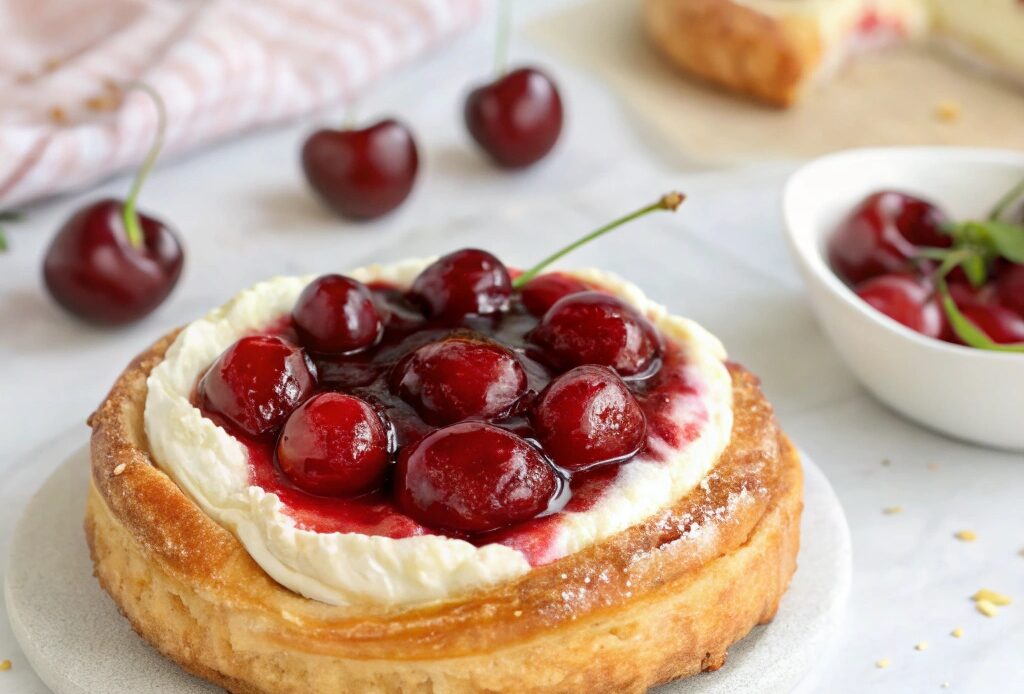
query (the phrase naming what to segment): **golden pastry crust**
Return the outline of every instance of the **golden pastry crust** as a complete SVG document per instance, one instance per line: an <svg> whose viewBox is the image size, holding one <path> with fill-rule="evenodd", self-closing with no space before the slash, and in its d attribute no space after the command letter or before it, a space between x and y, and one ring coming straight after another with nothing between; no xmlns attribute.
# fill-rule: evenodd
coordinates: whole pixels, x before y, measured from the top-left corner
<svg viewBox="0 0 1024 694"><path fill-rule="evenodd" d="M795 569L802 504L802 473L796 453L778 427L753 375L733 365L735 420L732 441L708 479L670 509L597 545L526 574L523 578L441 603L395 611L382 607L337 607L306 599L270 580L233 536L204 514L149 458L143 426L146 378L174 338L173 332L132 362L92 419L92 478L84 525L98 579L140 635L187 670L240 694L355 692L641 692L659 683L722 666L728 647L756 625L771 619Z"/></svg>
<svg viewBox="0 0 1024 694"><path fill-rule="evenodd" d="M811 18L798 16L775 18L732 0L644 0L643 13L647 31L655 46L677 67L717 84L776 106L786 107L795 103L823 61L824 48L818 26Z"/></svg>

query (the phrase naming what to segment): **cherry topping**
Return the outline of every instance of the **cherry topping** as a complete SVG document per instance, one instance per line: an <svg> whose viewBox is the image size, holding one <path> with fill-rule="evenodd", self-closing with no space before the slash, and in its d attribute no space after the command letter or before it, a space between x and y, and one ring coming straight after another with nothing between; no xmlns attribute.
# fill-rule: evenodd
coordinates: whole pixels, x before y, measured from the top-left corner
<svg viewBox="0 0 1024 694"><path fill-rule="evenodd" d="M506 430L479 421L467 421L437 430L402 451L396 469L395 492L398 505L407 514L416 520L432 527L470 533L481 533L532 518L548 510L563 485L561 479L540 452L520 437Z"/></svg>
<svg viewBox="0 0 1024 694"><path fill-rule="evenodd" d="M435 425L451 424L471 417L490 419L506 415L527 390L527 377L522 365L512 352L500 344L473 337L451 337L420 347L402 360L396 367L392 375L392 390L413 406L424 420Z"/></svg>
<svg viewBox="0 0 1024 694"><path fill-rule="evenodd" d="M379 416L367 403L353 396L326 391L311 398L294 411L285 424L277 445L278 462L281 470L294 484L305 491L323 496L355 496L379 486L390 462L387 431Z"/></svg>
<svg viewBox="0 0 1024 694"><path fill-rule="evenodd" d="M356 352L376 344L383 334L384 326L368 288L357 280L334 274L320 277L309 284L299 296L292 314L297 331L304 345L315 352L329 354L344 354Z"/></svg>
<svg viewBox="0 0 1024 694"><path fill-rule="evenodd" d="M158 124L155 138L124 202L112 199L102 200L78 211L58 231L46 252L43 269L44 281L52 296L69 312L96 323L115 325L130 323L147 315L164 301L179 280L183 262L183 252L176 233L160 220L137 212L136 205L143 183L158 158L166 128L166 110L159 94L144 84L137 87L151 97L157 110Z"/></svg>
<svg viewBox="0 0 1024 694"><path fill-rule="evenodd" d="M127 324L148 315L166 299L178 281L183 263L182 249L175 233L161 221L143 214L138 215L142 242L137 246L130 240L124 225L124 207L120 201L107 198L78 211L58 231L45 255L43 273L46 286L54 298L69 312L93 322L110 325Z"/></svg>
<svg viewBox="0 0 1024 694"><path fill-rule="evenodd" d="M505 266L494 256L486 251L475 249L463 249L442 257L424 269L413 283L410 292L411 297L423 306L429 317L456 322L467 315L485 315L504 311L508 306L512 288L511 278Z"/></svg>
<svg viewBox="0 0 1024 694"><path fill-rule="evenodd" d="M302 350L280 338L271 336L251 336L240 339L219 356L197 385L199 400L203 409L219 414L250 435L258 436L277 430L295 409L312 394L316 384L314 367Z"/></svg>
<svg viewBox="0 0 1024 694"><path fill-rule="evenodd" d="M342 216L359 220L373 219L391 211L404 201L412 190L418 168L418 153L412 134L405 126L394 120L386 119L364 129L346 130L318 130L305 141L301 156L304 172L311 186L329 206Z"/></svg>
<svg viewBox="0 0 1024 694"><path fill-rule="evenodd" d="M538 317L543 316L557 301L565 296L586 291L590 289L583 282L571 276L558 273L547 273L549 274L538 275L524 285L521 290L521 301L530 313Z"/></svg>
<svg viewBox="0 0 1024 694"><path fill-rule="evenodd" d="M961 308L962 314L990 338L994 342L1000 344L1007 344L1024 343L1024 318L1013 311L1000 305L972 305ZM952 341L962 342L959 337L954 335Z"/></svg>
<svg viewBox="0 0 1024 694"><path fill-rule="evenodd" d="M612 367L621 375L628 376L643 372L654 364L660 353L659 337L653 326L632 307L617 298L601 292L588 291L567 296L556 302L544 316L538 326L528 335L528 339L543 350L543 356L560 370L588 364Z"/></svg>
<svg viewBox="0 0 1024 694"><path fill-rule="evenodd" d="M948 220L940 210L929 202L900 192L881 191L866 198L839 227L828 241L827 252L830 263L839 276L853 285L879 275L907 268L910 258L914 256L918 246L949 247L952 243L951 237L942 233L941 228Z"/></svg>
<svg viewBox="0 0 1024 694"><path fill-rule="evenodd" d="M995 282L996 291L1001 305L1016 312L1019 316L1024 317L1024 264L1009 264L1001 268Z"/></svg>
<svg viewBox="0 0 1024 694"><path fill-rule="evenodd" d="M877 310L907 327L926 336L936 338L942 333L944 320L942 310L932 287L923 280L912 276L900 274L891 274L874 278L857 286L855 291L860 298Z"/></svg>
<svg viewBox="0 0 1024 694"><path fill-rule="evenodd" d="M576 471L604 463L621 461L636 454L643 445L646 434L646 419L636 399L617 375L608 367L588 365L574 368L550 382L531 407L530 421L545 452L558 466Z"/></svg>
<svg viewBox="0 0 1024 694"><path fill-rule="evenodd" d="M532 68L518 68L488 84L475 88L466 99L464 114L466 125L472 137L490 156L499 165L506 168L524 168L543 158L554 146L560 135L563 119L563 109L558 90L552 79L540 70Z"/></svg>

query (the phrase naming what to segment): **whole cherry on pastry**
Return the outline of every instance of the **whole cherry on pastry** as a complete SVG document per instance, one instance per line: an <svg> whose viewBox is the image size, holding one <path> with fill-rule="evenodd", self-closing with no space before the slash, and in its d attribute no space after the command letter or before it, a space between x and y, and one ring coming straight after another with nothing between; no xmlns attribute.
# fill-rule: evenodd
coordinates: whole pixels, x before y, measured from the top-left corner
<svg viewBox="0 0 1024 694"><path fill-rule="evenodd" d="M407 198L414 185L418 169L418 151L411 131L397 120L385 119L365 128L340 130L322 129L312 134L304 143L301 154L302 167L308 181L324 202L341 216L357 220L367 220L379 217L393 210Z"/></svg>
<svg viewBox="0 0 1024 694"><path fill-rule="evenodd" d="M158 93L146 87L140 87L154 100L159 116L156 138L136 176L126 200L103 199L76 212L58 231L45 254L43 272L46 287L59 304L74 315L98 324L119 325L130 323L148 315L164 301L178 281L183 265L182 247L175 232L161 220L138 212L136 204L142 185L159 156L165 130L165 109Z"/></svg>
<svg viewBox="0 0 1024 694"><path fill-rule="evenodd" d="M401 510L421 523L432 527L469 533L482 533L535 517L549 509L561 490L563 481L541 453L525 440L511 432L480 421L466 421L437 430L403 449L399 457L395 478L395 497Z"/></svg>
<svg viewBox="0 0 1024 694"><path fill-rule="evenodd" d="M292 311L293 320L298 334L304 345L313 352L324 354L350 354L367 348L377 343L383 334L384 326L369 289L359 281L340 275L332 274L319 277L308 285L300 295Z"/></svg>
<svg viewBox="0 0 1024 694"><path fill-rule="evenodd" d="M388 431L377 413L365 402L353 396L334 392L325 392L312 397L296 409L286 421L277 444L277 459L282 473L298 487L310 493L325 496L355 496L380 486L390 462Z"/></svg>
<svg viewBox="0 0 1024 694"><path fill-rule="evenodd" d="M519 360L509 349L498 343L472 336L453 336L420 347L405 357L394 369L391 376L391 389L413 406L424 420L433 425L451 424L469 418L491 419L507 415L526 392L527 376Z"/></svg>
<svg viewBox="0 0 1024 694"><path fill-rule="evenodd" d="M523 67L508 71L505 67L509 20L508 11L509 1L500 2L498 25L498 36L495 49L498 77L491 82L474 88L465 99L464 118L470 135L495 163L502 167L514 169L527 167L541 159L551 151L560 136L563 120L563 107L557 86L549 76L539 69Z"/></svg>
<svg viewBox="0 0 1024 694"><path fill-rule="evenodd" d="M512 291L512 282L507 269L501 261L486 251L475 249L463 249L442 257L424 269L413 282L409 297L422 306L428 317L457 322L468 315L486 315L500 312L507 308Z"/></svg>
<svg viewBox="0 0 1024 694"><path fill-rule="evenodd" d="M869 196L840 225L827 243L827 253L830 264L841 278L854 285L878 275L907 269L919 246L946 247L952 245L952 238L941 231L949 219L933 204L920 198L894 191L882 191Z"/></svg>
<svg viewBox="0 0 1024 694"><path fill-rule="evenodd" d="M934 289L926 280L905 274L887 274L866 281L858 285L855 290L857 295L872 307L914 331L935 338L939 337L943 330L944 321L941 307L936 297Z"/></svg>
<svg viewBox="0 0 1024 694"><path fill-rule="evenodd" d="M520 300L530 313L538 317L542 316L560 299L568 295L589 290L587 285L574 277L555 272L536 276L522 287L520 294Z"/></svg>
<svg viewBox="0 0 1024 694"><path fill-rule="evenodd" d="M594 364L614 368L620 375L629 376L640 374L652 366L659 357L661 346L657 332L647 319L631 306L615 297L595 290L567 296L555 303L528 336L529 341L540 348L543 359L561 370L583 365Z"/></svg>
<svg viewBox="0 0 1024 694"><path fill-rule="evenodd" d="M200 380L196 391L201 409L220 415L249 435L259 436L276 431L300 404L312 395L316 385L315 368L303 350L278 337L270 336L248 336L240 339L221 354Z"/></svg>
<svg viewBox="0 0 1024 694"><path fill-rule="evenodd" d="M576 471L604 463L621 461L636 454L643 445L646 434L646 419L637 400L614 371L604 366L586 365L574 368L551 381L531 406L529 416L531 424L546 454L560 467Z"/></svg>

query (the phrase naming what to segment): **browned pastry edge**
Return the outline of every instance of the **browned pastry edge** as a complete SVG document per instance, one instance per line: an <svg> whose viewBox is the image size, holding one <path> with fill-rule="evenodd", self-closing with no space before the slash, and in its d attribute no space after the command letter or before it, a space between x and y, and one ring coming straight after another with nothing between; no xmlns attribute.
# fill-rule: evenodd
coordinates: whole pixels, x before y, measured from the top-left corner
<svg viewBox="0 0 1024 694"><path fill-rule="evenodd" d="M92 482L84 523L98 580L143 638L188 670L238 693L399 692L640 692L655 684L722 666L727 648L755 625L771 619L795 569L802 501L802 474L797 455L778 428L753 376L733 365L735 420L732 441L709 477L674 507L601 543L511 581L443 603L397 611L385 607L336 607L303 598L270 580L232 535L207 517L149 458L143 426L146 378L174 338L171 333L131 363L92 419Z"/></svg>
<svg viewBox="0 0 1024 694"><path fill-rule="evenodd" d="M795 103L822 61L824 49L817 26L811 19L799 17L774 18L733 0L644 0L643 13L647 31L655 46L676 66L716 84L776 106L786 107Z"/></svg>

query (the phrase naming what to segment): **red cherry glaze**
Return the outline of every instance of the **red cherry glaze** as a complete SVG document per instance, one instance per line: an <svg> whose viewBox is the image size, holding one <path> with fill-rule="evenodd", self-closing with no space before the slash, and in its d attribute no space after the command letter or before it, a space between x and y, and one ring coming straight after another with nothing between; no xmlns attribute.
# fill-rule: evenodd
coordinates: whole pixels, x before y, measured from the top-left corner
<svg viewBox="0 0 1024 694"><path fill-rule="evenodd" d="M301 349L280 338L271 336L250 336L239 340L220 355L199 382L197 391L200 406L225 418L247 434L258 436L276 431L296 408L312 394L316 384L315 369Z"/></svg>
<svg viewBox="0 0 1024 694"><path fill-rule="evenodd" d="M396 472L395 493L398 506L412 518L430 526L468 533L486 532L533 518L549 509L562 486L560 478L540 452L520 437L508 431L482 422L468 421L440 429L401 451Z"/></svg>
<svg viewBox="0 0 1024 694"><path fill-rule="evenodd" d="M68 311L91 322L109 325L127 324L146 316L164 301L178 281L183 263L182 248L175 233L159 220L142 214L138 215L142 232L142 246L137 248L131 244L124 227L121 201L106 198L79 211L68 220L57 233L46 252L43 269L45 283L52 296Z"/></svg>
<svg viewBox="0 0 1024 694"><path fill-rule="evenodd" d="M879 275L906 269L918 246L949 247L953 240L939 230L948 218L936 207L923 199L893 191L884 191L868 196L839 227L828 240L827 253L831 266L840 277L853 285Z"/></svg>
<svg viewBox="0 0 1024 694"><path fill-rule="evenodd" d="M962 313L994 342L1002 344L1024 343L1024 319L1015 312L1001 305L972 305L960 309ZM951 341L962 343L959 337L954 334Z"/></svg>
<svg viewBox="0 0 1024 694"><path fill-rule="evenodd" d="M413 406L425 421L436 426L450 424L469 418L493 419L507 415L527 390L527 376L517 357L501 344L472 337L450 337L420 347L400 362L392 373L392 390Z"/></svg>
<svg viewBox="0 0 1024 694"><path fill-rule="evenodd" d="M428 317L456 322L468 315L489 315L505 310L508 306L512 289L510 276L506 267L494 256L486 251L475 249L463 249L444 256L425 268L415 280L410 291L410 296L423 307Z"/></svg>
<svg viewBox="0 0 1024 694"><path fill-rule="evenodd" d="M643 445L646 437L646 420L639 404L622 380L610 368L599 366L579 366L552 380L533 404L530 411L530 421L545 453L560 467L574 471L585 469L599 464L623 460L637 453Z"/></svg>
<svg viewBox="0 0 1024 694"><path fill-rule="evenodd" d="M321 130L314 133L305 141L301 156L303 169L310 184L328 206L344 217L360 220L372 219L390 212L405 200L413 188L418 168L418 152L411 132L403 124L388 118L364 129L350 130Z"/></svg>
<svg viewBox="0 0 1024 694"><path fill-rule="evenodd" d="M381 337L384 327L368 287L353 279L335 274L319 277L307 286L298 298L292 314L296 329L304 345L314 352L326 354L346 354L365 349L375 344Z"/></svg>
<svg viewBox="0 0 1024 694"><path fill-rule="evenodd" d="M858 285L855 290L858 296L875 309L912 330L933 338L939 337L943 329L943 314L933 289L923 280L908 275L898 274L891 274L873 278Z"/></svg>
<svg viewBox="0 0 1024 694"><path fill-rule="evenodd" d="M466 98L464 113L466 125L472 137L490 156L499 165L506 168L524 168L543 158L554 146L560 135L563 119L563 109L557 86L545 73L533 68L518 68L491 83L475 88Z"/></svg>
<svg viewBox="0 0 1024 694"><path fill-rule="evenodd" d="M586 291L590 289L585 283L573 277L558 273L549 273L536 276L521 288L521 301L530 313L538 317L542 316L560 299L568 295Z"/></svg>
<svg viewBox="0 0 1024 694"><path fill-rule="evenodd" d="M615 297L596 291L589 291L564 297L552 306L529 336L531 342L541 348L544 357L560 370L590 364L612 367L621 375L628 376L643 372L653 365L660 352L660 340L653 326L633 308Z"/></svg>
<svg viewBox="0 0 1024 694"><path fill-rule="evenodd" d="M1003 306L1016 312L1019 316L1024 317L1024 264L1008 264L1000 269L995 282L995 287L999 302Z"/></svg>
<svg viewBox="0 0 1024 694"><path fill-rule="evenodd" d="M380 486L390 461L387 430L376 412L365 402L355 397L338 393L326 392L312 397L294 411L285 424L277 445L278 462L284 475L302 490L322 496L355 496Z"/></svg>

